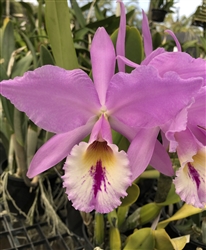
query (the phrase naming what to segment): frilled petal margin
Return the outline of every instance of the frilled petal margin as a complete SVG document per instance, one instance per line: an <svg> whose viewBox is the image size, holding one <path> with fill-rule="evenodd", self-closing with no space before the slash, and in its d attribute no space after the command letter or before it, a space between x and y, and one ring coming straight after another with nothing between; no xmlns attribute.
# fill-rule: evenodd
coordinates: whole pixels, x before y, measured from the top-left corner
<svg viewBox="0 0 206 250"><path fill-rule="evenodd" d="M54 136L40 148L34 156L31 162L27 175L30 179L37 175L45 171L54 166L69 155L70 152L74 145L78 143L90 133L95 122L94 118L89 120L86 125L77 128L69 132L61 134L58 134Z"/></svg>
<svg viewBox="0 0 206 250"><path fill-rule="evenodd" d="M98 96L93 83L86 73L81 70L70 70L72 71L65 70L56 66L47 65L32 71L25 73L23 77L17 77L12 80L9 80L0 82L0 93L7 98L21 111L25 112L30 119L40 127L46 130L56 133L64 133L85 124L90 117L97 113L100 107Z"/></svg>
<svg viewBox="0 0 206 250"><path fill-rule="evenodd" d="M178 143L175 137L175 133L178 132L184 131L186 129L187 125L188 110L192 104L192 103L191 103L180 111L177 115L172 121L169 121L161 127L162 130L165 134L166 139L170 142L169 145L169 152L175 152L178 145ZM193 102L195 100L191 101Z"/></svg>
<svg viewBox="0 0 206 250"><path fill-rule="evenodd" d="M133 181L145 170L149 163L153 153L154 149L155 143L159 129L158 128L154 128L152 129L142 129L137 132L136 136L132 142L128 150L128 156L131 164L132 180Z"/></svg>
<svg viewBox="0 0 206 250"><path fill-rule="evenodd" d="M181 198L183 200L187 203L192 205L196 207L203 208L206 204L206 164L205 166L206 160L206 147L199 143L188 129L184 131L176 134L175 136L179 144L177 150L179 159L181 163L181 167L176 173L176 177L174 180L175 187L177 192Z"/></svg>
<svg viewBox="0 0 206 250"><path fill-rule="evenodd" d="M203 208L205 207L206 203L206 169L205 165L206 161L205 154L206 156L206 147L203 148L203 149L198 152L194 157L193 155L193 162L189 162L184 166L179 169L176 174L177 177L176 177L174 181L175 187L177 192L181 198L183 200L188 204L190 204L196 207Z"/></svg>
<svg viewBox="0 0 206 250"><path fill-rule="evenodd" d="M177 73L182 78L187 79L193 77L202 77L204 80L204 86L206 83L205 79L206 75L206 60L200 58L196 59L192 57L188 54L183 52L166 52L168 53L163 53L153 58L149 63L149 65L151 65L158 69L159 74L162 76L167 72L169 71L173 71Z"/></svg>
<svg viewBox="0 0 206 250"><path fill-rule="evenodd" d="M148 66L140 66L129 74L125 74L121 72L115 75L112 79L107 93L106 104L110 114L115 118L127 125L133 127L151 128L164 124L168 121L175 118L178 112L190 103L191 96L195 95L202 85L202 78L181 79L175 72L169 72L164 75L164 77L160 77L157 70L155 68Z"/></svg>
<svg viewBox="0 0 206 250"><path fill-rule="evenodd" d="M65 175L62 177L64 181L64 186L69 199L72 201L74 207L82 211L89 212L94 209L98 212L103 213L108 213L121 204L120 197L123 197L127 195L126 190L131 184L131 173L129 165L129 161L126 153L123 151L118 152L118 147L115 145L103 140L99 141L98 135L109 134L109 132L101 131L101 130L109 127L100 127L101 121L95 128L96 140L91 143L82 142L78 145L74 146L64 165ZM99 126L99 134L96 130ZM94 134L90 136L94 139Z"/></svg>

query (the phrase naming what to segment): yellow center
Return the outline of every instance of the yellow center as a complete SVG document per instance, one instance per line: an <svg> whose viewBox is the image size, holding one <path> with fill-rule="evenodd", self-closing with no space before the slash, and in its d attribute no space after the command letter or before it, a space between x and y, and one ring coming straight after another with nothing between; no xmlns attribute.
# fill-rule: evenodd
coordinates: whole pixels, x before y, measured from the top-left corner
<svg viewBox="0 0 206 250"><path fill-rule="evenodd" d="M99 141L95 141L91 144L90 144L85 153L83 157L83 161L84 161L86 165L91 166L97 165L95 164L99 161L103 162L102 163L102 166L107 167L109 167L115 164L115 157L111 148L108 146L106 141L101 142Z"/></svg>

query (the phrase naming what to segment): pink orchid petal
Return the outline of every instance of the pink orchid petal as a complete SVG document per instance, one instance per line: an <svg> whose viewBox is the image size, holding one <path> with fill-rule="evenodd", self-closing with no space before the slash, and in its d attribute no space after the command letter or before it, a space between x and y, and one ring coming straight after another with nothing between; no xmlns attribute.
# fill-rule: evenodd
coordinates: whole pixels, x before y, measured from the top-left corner
<svg viewBox="0 0 206 250"><path fill-rule="evenodd" d="M131 61L125 57L123 56L117 56L118 62L120 62L120 61L129 66L135 68L139 67L139 64L137 64Z"/></svg>
<svg viewBox="0 0 206 250"><path fill-rule="evenodd" d="M119 133L125 137L130 141L132 141L134 139L137 132L137 130L126 125L120 121L118 120L114 117L110 117L109 121L111 126L115 131Z"/></svg>
<svg viewBox="0 0 206 250"><path fill-rule="evenodd" d="M176 177L173 182L174 182L175 186L176 192L180 197L180 198L188 204L192 205L192 206L200 208L204 208L206 204L206 172L205 165L200 164L202 163L205 164L206 147L203 152L199 152L197 156L200 160L196 161L196 160L191 164L189 163L184 166L181 167L176 173Z"/></svg>
<svg viewBox="0 0 206 250"><path fill-rule="evenodd" d="M172 165L172 163L169 156L167 152L161 143L157 140L156 141L156 142L154 150L150 163L151 166L157 170L165 175L169 176L173 176L174 175L174 171Z"/></svg>
<svg viewBox="0 0 206 250"><path fill-rule="evenodd" d="M151 65L157 69L161 77L162 76L167 72L172 71L173 71L177 73L181 78L187 79L193 77L202 77L204 80L204 86L206 83L206 73L205 75L206 69L206 62L205 60L200 58L196 59L195 59L188 54L183 52L168 52L166 53L162 53L150 60L149 65Z"/></svg>
<svg viewBox="0 0 206 250"><path fill-rule="evenodd" d="M116 51L117 55L124 56L125 56L125 46L126 28L126 18L125 9L124 5L121 0L116 1L119 2L121 11L120 20L120 22L118 34L116 46ZM119 71L124 72L125 72L125 65L123 61L117 58L118 66Z"/></svg>
<svg viewBox="0 0 206 250"><path fill-rule="evenodd" d="M152 59L156 57L161 54L162 54L167 52L162 48L157 48L157 49L151 52L141 63L141 65L148 65Z"/></svg>
<svg viewBox="0 0 206 250"><path fill-rule="evenodd" d="M150 129L141 129L137 134L134 140L132 141L127 153L131 164L132 179L133 181L145 170L149 163L151 159L154 149L158 132L160 130L157 128L154 128Z"/></svg>
<svg viewBox="0 0 206 250"><path fill-rule="evenodd" d="M206 183L206 164L205 166L206 158L206 148L195 138L191 132L187 128L187 130L180 132L175 135L178 142L177 153L181 164L181 168L177 171L175 180L174 181L175 187L177 192L181 198L183 200L187 203L197 207L203 208L206 204L206 187L205 189Z"/></svg>
<svg viewBox="0 0 206 250"><path fill-rule="evenodd" d="M142 10L143 19L142 22L142 31L143 35L144 47L146 57L150 54L151 54L153 50L152 39L150 30L149 26L148 19L144 11Z"/></svg>
<svg viewBox="0 0 206 250"><path fill-rule="evenodd" d="M92 41L91 49L90 53L91 55L92 69L92 73L94 81L94 84L96 88L100 101L100 102L103 106L105 102L106 93L109 83L111 79L114 74L115 66L115 52L113 44L110 38L105 29L101 27L96 32Z"/></svg>
<svg viewBox="0 0 206 250"><path fill-rule="evenodd" d="M177 152L178 152L178 156L180 161L183 165L187 163L187 162L191 162L193 161L192 157L197 154L197 153L203 146L195 137L188 128L183 131L175 133L175 137L178 143Z"/></svg>
<svg viewBox="0 0 206 250"><path fill-rule="evenodd" d="M205 128L206 128L206 87L205 85L195 97L195 101L189 109L188 112L188 124L192 124L194 126L199 126Z"/></svg>
<svg viewBox="0 0 206 250"><path fill-rule="evenodd" d="M170 143L169 148L169 152L175 152L178 145L178 143L175 137L175 133L178 132L184 131L186 129L187 125L188 109L191 107L192 103L191 103L180 111L173 120L168 121L167 123L160 127L165 134L165 136Z"/></svg>
<svg viewBox="0 0 206 250"><path fill-rule="evenodd" d="M112 143L112 139L111 128L109 122L105 118L103 114L98 121L95 124L92 130L90 137L89 143L91 143L95 141L95 140L102 141L106 141L110 143Z"/></svg>
<svg viewBox="0 0 206 250"><path fill-rule="evenodd" d="M92 119L85 125L77 128L73 130L66 133L60 134L54 136L40 148L34 156L31 162L27 175L30 179L37 175L45 171L54 166L62 160L69 155L70 152L74 145L78 143L90 133L93 125L94 123L94 119Z"/></svg>
<svg viewBox="0 0 206 250"><path fill-rule="evenodd" d="M195 126L190 124L189 123L188 128L191 132L202 145L206 146L206 128L200 127L197 125Z"/></svg>
<svg viewBox="0 0 206 250"><path fill-rule="evenodd" d="M64 133L73 129L86 123L89 118L99 111L100 105L96 91L92 82L88 75L81 70L70 70L72 71L65 70L56 66L47 65L30 72L25 73L23 77L17 77L12 80L2 81L0 84L0 93L7 98L21 111L25 112L30 119L40 127L46 130L56 133Z"/></svg>
<svg viewBox="0 0 206 250"><path fill-rule="evenodd" d="M178 51L181 52L182 50L181 51L181 46L175 34L170 30L165 30L166 33L170 34L170 37L171 35L174 40L176 44Z"/></svg>
<svg viewBox="0 0 206 250"><path fill-rule="evenodd" d="M141 66L133 70L131 74L117 73L112 79L108 90L106 106L109 111L109 114L128 126L149 128L159 126L164 124L168 121L175 118L180 111L191 102L190 100L199 90L202 84L202 78L181 79L175 72L169 72L162 77L160 77L156 69L149 66Z"/></svg>
<svg viewBox="0 0 206 250"><path fill-rule="evenodd" d="M164 133L162 132L164 131L160 131L162 140L162 143L163 147L167 150L169 147L169 142Z"/></svg>

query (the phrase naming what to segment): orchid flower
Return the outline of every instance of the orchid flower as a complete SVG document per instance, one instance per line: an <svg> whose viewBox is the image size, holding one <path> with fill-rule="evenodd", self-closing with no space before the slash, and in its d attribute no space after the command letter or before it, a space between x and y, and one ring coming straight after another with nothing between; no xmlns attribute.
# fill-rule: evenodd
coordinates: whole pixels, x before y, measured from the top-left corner
<svg viewBox="0 0 206 250"><path fill-rule="evenodd" d="M146 15L144 11L142 11L143 16L142 27L144 46L146 58L140 65L151 65L155 67L162 77L166 72L172 71L176 72L183 78L188 78L192 75L186 75L192 72L192 67L194 71L193 77L200 76L204 77L205 72L204 69L205 62L200 59L195 60L185 53L181 53L179 55L176 53L170 53L166 52L163 48L159 48L153 52L152 43L152 39L149 26L148 20ZM117 51L117 58L119 69L124 69L125 63L132 67L136 68L140 68L140 66L128 60L125 56L125 44L124 44L126 29L125 31L126 23L126 18L124 4L119 0L121 8L120 25L118 36L120 37L118 45L116 49ZM153 153L149 164L164 174L164 170L170 168L170 175L172 175L172 171L171 162L169 156L161 143L157 140L152 142L155 144ZM177 45L178 50L181 52L181 47L176 37L171 31L166 31L171 34L175 41ZM133 143L132 147L129 148L129 154L134 148L135 143ZM163 59L159 63L158 59L159 61L162 55L162 59L163 58L165 57L166 65L163 60ZM178 94L174 92L174 96ZM141 133L141 130L137 133L137 134ZM172 119L175 120L175 115Z"/></svg>
<svg viewBox="0 0 206 250"><path fill-rule="evenodd" d="M159 77L157 69L151 66L143 65L129 74L122 72L114 74L116 58L113 45L104 28L99 28L93 38L90 52L91 56L93 82L86 73L79 69L67 70L54 66L47 65L25 74L21 77L17 77L12 80L2 81L0 85L0 93L7 98L21 111L25 112L30 119L41 128L56 133L52 138L41 147L33 158L27 174L29 179L52 167L65 158L63 182L66 192L74 207L82 211L89 212L94 209L101 213L108 213L121 204L120 198L127 195L126 190L131 184L145 169L149 163L154 150L156 139L160 126L171 120L186 106L190 104L191 95L195 95L202 84L202 78L188 79L181 79L175 71ZM111 128L128 138L131 144L127 153L118 150L117 146L112 143ZM163 169L161 171L168 175L173 175L173 169L169 167ZM81 141L90 134L89 143Z"/></svg>
<svg viewBox="0 0 206 250"><path fill-rule="evenodd" d="M115 51L111 40L104 28L99 28L95 34L91 47L91 56L93 77L94 83L84 71L77 69L68 71L56 66L47 65L30 72L25 73L23 77L17 77L13 80L3 81L0 84L0 93L7 98L21 111L25 112L30 119L41 128L56 133L50 140L41 147L32 159L27 175L31 178L55 165L66 157L64 168L63 184L66 189L67 196L72 202L74 207L82 211L89 212L94 209L98 212L103 213L108 213L121 204L120 197L127 196L126 189L132 184L131 175L131 171L127 154L123 151L119 152L117 146L112 143L112 138L111 129L109 121L111 110L116 108L118 100L115 100L116 93L111 94L111 100L114 96L114 105L110 105L110 111L106 105L106 93L115 70ZM114 122L119 132L127 129L126 133L130 138L129 120L124 127L120 124ZM89 142L80 142L91 133ZM125 112L125 120L128 120L128 116Z"/></svg>
<svg viewBox="0 0 206 250"><path fill-rule="evenodd" d="M180 196L183 201L196 207L203 208L206 204L206 118L206 86L204 86L194 98L194 102L187 108L182 110L175 120L169 124L163 126L162 130L165 134L166 139L170 142L170 152L178 151L177 152L181 165L180 169L176 173L176 177L174 180L176 191Z"/></svg>
<svg viewBox="0 0 206 250"><path fill-rule="evenodd" d="M195 85L197 79L201 79L203 85L195 95L191 93L191 102L182 109L177 116L160 127L163 133L164 144L169 146L169 152L175 152L176 150L181 163L181 167L176 174L177 176L174 181L176 187L176 191L186 203L199 207L203 207L206 203L206 120L206 95L205 91L206 67L206 61L200 58L196 59L185 53L181 52L181 47L176 37L172 31L166 30L174 39L178 48L178 52L166 52L163 48L159 48L152 52L152 40L147 18L143 11L143 18L142 29L143 33L146 58L141 64L154 67L158 72L159 76L162 77L168 73L173 74L175 71L181 79L187 79L193 81L193 85ZM128 65L135 68L139 68L140 66L119 55L118 58L123 60ZM157 155L151 159L151 165L160 163L160 159L157 159ZM170 94L176 95L178 90L176 92ZM158 150L155 149L154 152L158 152ZM168 163L165 164L166 167Z"/></svg>
<svg viewBox="0 0 206 250"><path fill-rule="evenodd" d="M161 128L170 144L169 147L169 152L175 152L176 150L182 167L176 172L176 177L174 181L176 192L180 195L181 199L187 203L197 207L202 208L206 205L206 132L205 134L206 126L206 90L205 86L206 72L206 61L200 58L196 59L185 53L181 52L181 47L178 40L172 31L168 30L167 31L175 40L178 52L169 52L159 51L159 53L150 51L143 64L151 65L157 69L160 75L164 75L166 72L171 71L177 72L180 77L184 79L191 79L197 77L201 77L204 85L196 95L192 96L193 99L190 105L181 111L175 119L162 127ZM145 46L151 47L151 40L148 39L145 43ZM149 26L146 26L146 30L148 30ZM162 66L164 62L168 62L163 66Z"/></svg>

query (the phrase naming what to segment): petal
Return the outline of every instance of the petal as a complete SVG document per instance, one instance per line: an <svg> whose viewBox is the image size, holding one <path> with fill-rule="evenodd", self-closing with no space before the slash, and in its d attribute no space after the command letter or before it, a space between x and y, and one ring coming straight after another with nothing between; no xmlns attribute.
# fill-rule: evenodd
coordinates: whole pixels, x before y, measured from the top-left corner
<svg viewBox="0 0 206 250"><path fill-rule="evenodd" d="M90 133L95 120L91 120L85 125L77 128L69 132L63 134L59 134L54 136L40 148L34 156L31 162L27 175L29 178L33 178L33 177L54 166L66 157L67 157L74 145L78 143Z"/></svg>
<svg viewBox="0 0 206 250"><path fill-rule="evenodd" d="M192 77L203 77L204 81L204 86L206 83L205 79L206 77L206 62L205 60L200 58L196 59L195 59L188 54L183 52L167 52L159 55L153 58L149 63L149 65L151 65L158 69L159 74L162 76L167 72L169 71L173 71L177 73L182 78L186 79Z"/></svg>
<svg viewBox="0 0 206 250"><path fill-rule="evenodd" d="M187 125L188 110L191 106L193 104L189 104L189 105L182 109L172 121L171 120L162 126L161 127L162 130L165 134L165 136L170 143L169 148L169 152L175 152L177 147L178 143L175 137L175 133L183 131L186 129Z"/></svg>
<svg viewBox="0 0 206 250"><path fill-rule="evenodd" d="M121 134L125 137L130 141L132 141L134 139L137 132L136 129L130 127L126 125L120 121L116 119L114 118L116 117L110 117L109 120L111 127L117 132Z"/></svg>
<svg viewBox="0 0 206 250"><path fill-rule="evenodd" d="M204 86L201 90L195 97L195 101L191 106L188 111L188 124L190 124L194 126L198 126L206 128L206 86Z"/></svg>
<svg viewBox="0 0 206 250"><path fill-rule="evenodd" d="M141 65L148 65L152 59L159 55L166 52L165 51L163 48L157 48L157 49L150 53L141 63Z"/></svg>
<svg viewBox="0 0 206 250"><path fill-rule="evenodd" d="M169 176L173 176L174 175L174 171L172 165L172 163L169 156L167 152L161 143L157 140L156 141L156 142L154 150L152 157L150 161L150 165L157 170L165 175Z"/></svg>
<svg viewBox="0 0 206 250"><path fill-rule="evenodd" d="M153 49L152 43L152 39L149 26L148 19L144 11L142 10L143 19L142 22L142 31L143 35L144 47L146 57L150 54L152 53Z"/></svg>
<svg viewBox="0 0 206 250"><path fill-rule="evenodd" d="M206 146L206 128L201 127L197 126L193 126L189 124L188 127L188 128L194 136L202 145Z"/></svg>
<svg viewBox="0 0 206 250"><path fill-rule="evenodd" d="M86 123L89 118L99 111L100 105L96 91L92 82L88 75L81 70L70 70L72 71L65 70L56 66L47 65L30 72L25 73L23 77L17 77L12 80L4 81L0 82L0 88L1 94L7 98L21 111L25 112L31 120L43 129L56 133L63 133L71 130Z"/></svg>
<svg viewBox="0 0 206 250"><path fill-rule="evenodd" d="M108 110L108 115L112 116L129 126L134 127L143 127L147 128L159 126L174 118L181 110L191 102L191 98L198 92L202 84L202 78L181 79L175 72L169 72L162 77L159 76L157 71L155 68L148 66L141 66L133 70L131 74L126 74L121 72L116 74L112 79L107 93L106 106Z"/></svg>
<svg viewBox="0 0 206 250"><path fill-rule="evenodd" d="M108 121L103 114L98 121L95 124L92 130L90 137L89 143L91 143L95 141L95 140L102 141L106 141L110 143L112 143L112 138L111 129L110 125Z"/></svg>
<svg viewBox="0 0 206 250"><path fill-rule="evenodd" d="M203 147L198 151L196 155L193 156L193 160L184 165L178 170L176 174L177 176L174 181L175 186L177 194L181 197L181 199L187 203L199 208L204 208L206 204L206 168L205 164L206 160L206 147Z"/></svg>
<svg viewBox="0 0 206 250"><path fill-rule="evenodd" d="M92 73L94 81L94 82L101 104L104 105L105 101L106 93L109 83L111 79L114 74L116 58L115 60L115 52L113 44L109 36L106 31L103 27L100 27L96 32L92 41L91 49L90 53L91 55L92 69Z"/></svg>
<svg viewBox="0 0 206 250"><path fill-rule="evenodd" d="M73 148L69 157L68 155L64 168L66 174L63 176L64 184L69 200L71 200L75 208L81 211L89 212L94 209L100 213L108 213L121 204L120 197L123 197L127 195L126 190L131 183L131 175L129 167L129 162L126 153L122 151L118 153L118 149L116 145L105 142L107 141L101 142L96 141L91 144L83 142Z"/></svg>
<svg viewBox="0 0 206 250"><path fill-rule="evenodd" d="M193 156L197 154L197 153L203 146L196 138L187 127L184 131L179 132L175 133L175 138L178 143L177 151L180 162L184 165L188 162L192 162L193 160Z"/></svg>
<svg viewBox="0 0 206 250"><path fill-rule="evenodd" d="M122 62L127 65L133 68L135 68L139 67L139 64L135 63L123 56L118 55L117 57L118 61L118 62Z"/></svg>
<svg viewBox="0 0 206 250"><path fill-rule="evenodd" d="M170 30L165 30L166 33L170 34L170 37L171 35L174 40L176 44L178 51L181 52L181 46L175 34Z"/></svg>
<svg viewBox="0 0 206 250"><path fill-rule="evenodd" d="M151 129L140 129L135 138L131 143L127 153L130 161L132 174L132 181L133 181L145 170L149 163L151 159L154 149L157 136L159 130L158 128L155 128Z"/></svg>
<svg viewBox="0 0 206 250"><path fill-rule="evenodd" d="M121 10L120 20L120 24L118 34L116 45L116 51L117 55L124 56L125 56L125 46L126 28L126 18L125 9L124 5L121 0L116 1L119 2ZM118 67L119 71L124 72L125 72L125 65L123 61L119 59L117 60L118 64Z"/></svg>

